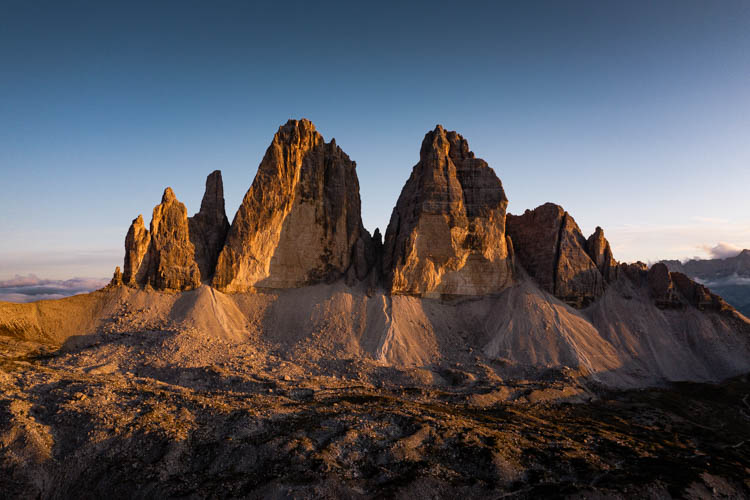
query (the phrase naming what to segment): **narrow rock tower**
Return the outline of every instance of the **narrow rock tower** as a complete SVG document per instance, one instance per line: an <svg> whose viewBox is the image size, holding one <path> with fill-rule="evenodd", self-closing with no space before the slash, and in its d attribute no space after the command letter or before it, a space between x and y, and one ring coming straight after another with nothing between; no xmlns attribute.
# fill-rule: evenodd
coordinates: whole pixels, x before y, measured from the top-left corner
<svg viewBox="0 0 750 500"><path fill-rule="evenodd" d="M195 260L199 268L202 281L208 281L212 278L219 255L224 245L230 226L226 214L221 171L216 170L207 177L205 192L201 204L200 211L188 219L190 240L195 248Z"/></svg>

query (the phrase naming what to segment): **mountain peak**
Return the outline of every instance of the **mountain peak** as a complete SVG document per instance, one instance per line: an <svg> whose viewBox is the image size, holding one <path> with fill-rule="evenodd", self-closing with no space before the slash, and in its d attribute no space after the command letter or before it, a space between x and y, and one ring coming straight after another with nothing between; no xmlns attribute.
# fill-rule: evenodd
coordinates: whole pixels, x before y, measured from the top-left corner
<svg viewBox="0 0 750 500"><path fill-rule="evenodd" d="M166 187L163 193L162 199L162 203L170 203L174 201L176 201L176 197L171 187Z"/></svg>
<svg viewBox="0 0 750 500"><path fill-rule="evenodd" d="M419 295L477 295L500 291L510 284L512 272L507 243L505 237L505 210L508 204L500 179L484 160L474 158L465 139L453 131L446 132L439 124L434 130L427 133L421 145L420 160L414 167L394 209L385 235L383 268L390 292Z"/></svg>
<svg viewBox="0 0 750 500"><path fill-rule="evenodd" d="M206 179L204 195L202 199L200 211L192 217L188 219L190 240L195 249L195 260L200 270L202 281L210 280L213 276L218 258L226 240L226 236L230 226L225 211L225 202L223 192L223 182L220 170L214 170Z"/></svg>
<svg viewBox="0 0 750 500"><path fill-rule="evenodd" d="M468 141L462 136L454 131L446 131L442 126L438 124L435 129L427 133L423 140L420 151L420 159L425 159L438 156L449 157L456 160L472 159L475 157L473 152L469 148Z"/></svg>
<svg viewBox="0 0 750 500"><path fill-rule="evenodd" d="M359 186L354 162L333 142L326 144L309 119L289 120L279 128L260 165L252 185L246 194L229 231L225 245L219 257L213 282L217 288L228 291L242 291L257 288L290 288L342 278L356 260L367 259L370 237L361 224ZM367 262L358 262L355 268L357 278L363 279L370 267ZM359 240L363 241L356 252L355 246Z"/></svg>

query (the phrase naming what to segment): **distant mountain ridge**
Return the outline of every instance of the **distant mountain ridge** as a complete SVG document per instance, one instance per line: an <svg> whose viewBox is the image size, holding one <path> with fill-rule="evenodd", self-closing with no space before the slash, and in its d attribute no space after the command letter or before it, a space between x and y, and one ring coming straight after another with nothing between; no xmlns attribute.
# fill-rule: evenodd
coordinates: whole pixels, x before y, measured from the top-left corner
<svg viewBox="0 0 750 500"><path fill-rule="evenodd" d="M721 296L730 304L746 316L750 317L750 249L744 249L737 255L733 257L712 259L694 259L684 262L677 260L665 260L661 261L672 271L680 272L700 282Z"/></svg>

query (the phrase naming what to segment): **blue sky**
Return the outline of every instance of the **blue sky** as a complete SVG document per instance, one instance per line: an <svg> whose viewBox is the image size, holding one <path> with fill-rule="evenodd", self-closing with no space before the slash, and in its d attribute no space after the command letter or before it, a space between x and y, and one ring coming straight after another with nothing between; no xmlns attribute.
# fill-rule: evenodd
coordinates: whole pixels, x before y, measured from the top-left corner
<svg viewBox="0 0 750 500"><path fill-rule="evenodd" d="M705 256L715 244L750 248L750 3L744 1L542 2L287 2L257 6L247 2L45 2L0 0L0 280L27 273L53 279L108 276L122 260L124 235L131 220L141 212L147 221L165 186L170 185L191 214L198 210L206 174L217 168L223 171L228 215L231 220L276 129L289 118L309 117L328 141L332 136L358 165L364 220L367 229L384 228L400 191L418 157L421 139L437 122L464 135L477 155L488 161L502 179L514 214L550 201L564 205L587 234L602 225L619 261Z"/></svg>

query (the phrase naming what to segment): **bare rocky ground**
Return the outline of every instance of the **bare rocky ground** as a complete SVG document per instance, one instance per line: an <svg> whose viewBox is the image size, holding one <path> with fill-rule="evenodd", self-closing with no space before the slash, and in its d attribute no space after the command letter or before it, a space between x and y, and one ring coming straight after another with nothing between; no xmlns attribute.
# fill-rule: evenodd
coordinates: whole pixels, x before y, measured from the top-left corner
<svg viewBox="0 0 750 500"><path fill-rule="evenodd" d="M60 349L0 336L0 490L5 498L368 498L379 497L404 498L540 498L750 498L750 380L741 376L718 385L683 383L657 389L612 392L588 383L574 372L554 371L502 379L493 363L479 358L472 364L437 364L428 369L395 369L364 358L348 358L314 350L314 341L303 352L275 350L273 344L238 342L203 336L193 329L132 332L112 328L107 332L68 342Z"/></svg>

